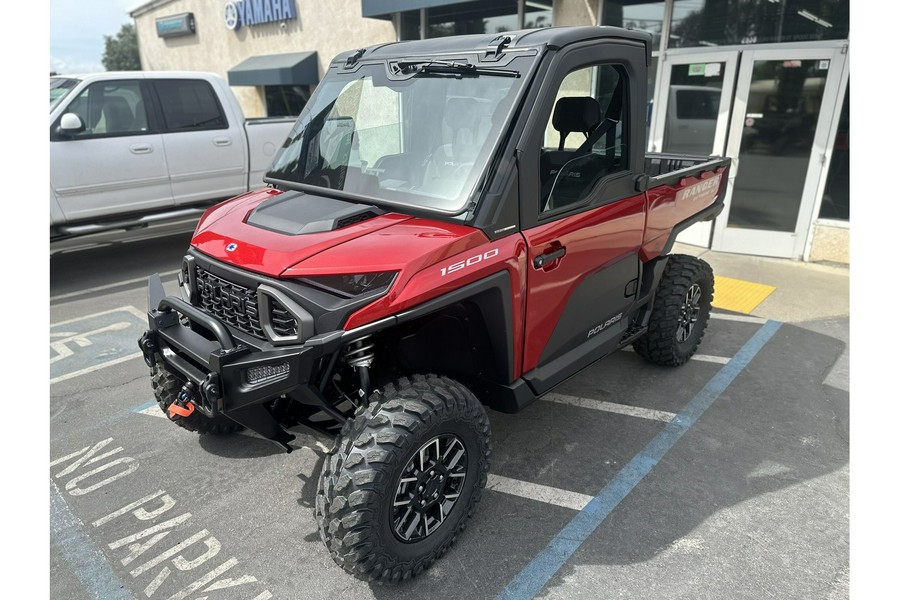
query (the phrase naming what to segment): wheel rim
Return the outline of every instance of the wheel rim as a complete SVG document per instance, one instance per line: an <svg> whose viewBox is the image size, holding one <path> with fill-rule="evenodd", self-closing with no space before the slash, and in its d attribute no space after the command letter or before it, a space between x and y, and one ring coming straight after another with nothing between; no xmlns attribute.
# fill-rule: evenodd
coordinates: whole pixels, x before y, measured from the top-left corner
<svg viewBox="0 0 900 600"><path fill-rule="evenodd" d="M688 339L693 331L700 314L700 303L702 292L700 286L694 282L686 293L680 309L676 334L676 339L679 343L683 343Z"/></svg>
<svg viewBox="0 0 900 600"><path fill-rule="evenodd" d="M409 461L403 471L393 499L392 510L393 529L396 536L404 542L417 542L431 535L443 524L457 504L465 482L468 458L464 443L454 434L444 434L430 440L418 449Z"/></svg>

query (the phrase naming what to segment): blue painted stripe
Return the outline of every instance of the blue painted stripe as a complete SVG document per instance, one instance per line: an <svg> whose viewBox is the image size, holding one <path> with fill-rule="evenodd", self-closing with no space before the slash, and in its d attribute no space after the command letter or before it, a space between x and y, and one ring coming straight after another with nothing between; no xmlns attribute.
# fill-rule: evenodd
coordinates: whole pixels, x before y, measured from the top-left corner
<svg viewBox="0 0 900 600"><path fill-rule="evenodd" d="M537 594L590 535L649 472L728 387L779 329L782 323L768 320L734 356L645 448L634 457L566 526L537 556L516 575L498 596L497 600L530 600Z"/></svg>
<svg viewBox="0 0 900 600"><path fill-rule="evenodd" d="M72 513L55 484L50 481L50 525L51 543L60 550L92 600L129 600L133 598L117 576L99 548L90 538L83 529L82 522Z"/></svg>
<svg viewBox="0 0 900 600"><path fill-rule="evenodd" d="M140 412L149 408L156 405L157 403L155 400L154 401L150 401L146 403L136 407L131 410L131 412L136 413Z"/></svg>

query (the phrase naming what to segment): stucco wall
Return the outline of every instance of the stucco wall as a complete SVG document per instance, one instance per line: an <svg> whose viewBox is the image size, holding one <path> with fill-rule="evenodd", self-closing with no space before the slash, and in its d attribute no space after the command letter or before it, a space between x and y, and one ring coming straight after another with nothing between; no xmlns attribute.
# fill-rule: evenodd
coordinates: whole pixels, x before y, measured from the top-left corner
<svg viewBox="0 0 900 600"><path fill-rule="evenodd" d="M826 261L846 264L850 264L850 228L814 224L814 233L811 245L809 258L810 262Z"/></svg>
<svg viewBox="0 0 900 600"><path fill-rule="evenodd" d="M142 65L145 70L190 70L215 72L227 79L227 71L251 56L310 51L318 51L320 78L333 57L342 51L395 40L395 33L391 21L362 18L360 0L329 1L295 0L297 19L276 23L240 27L236 32L227 28L224 21L224 0L194 2L187 0L147 4L134 12ZM155 19L186 12L194 13L196 31L194 35L166 39L157 37ZM234 91L248 118L266 115L261 87L233 86Z"/></svg>

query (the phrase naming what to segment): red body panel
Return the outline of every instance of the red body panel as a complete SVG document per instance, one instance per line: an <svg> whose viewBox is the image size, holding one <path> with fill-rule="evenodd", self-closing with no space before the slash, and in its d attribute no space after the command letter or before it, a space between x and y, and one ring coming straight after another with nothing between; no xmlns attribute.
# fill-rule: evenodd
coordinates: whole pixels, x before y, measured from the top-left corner
<svg viewBox="0 0 900 600"><path fill-rule="evenodd" d="M691 177L680 180L678 186L663 185L648 190L648 210L645 237L641 252L641 260L645 262L659 256L668 240L674 227L712 204L723 191L727 180L727 168L721 167L715 171L702 172L699 177ZM710 179L718 178L715 182Z"/></svg>
<svg viewBox="0 0 900 600"><path fill-rule="evenodd" d="M325 250L407 220L412 217L391 213L379 216L335 231L298 235L285 235L246 224L245 220L256 206L280 192L272 190L263 190L242 196L211 209L201 221L193 238L192 245L211 257L244 269L271 276L278 277L288 268ZM232 243L237 243L236 249L230 251L225 249Z"/></svg>
<svg viewBox="0 0 900 600"><path fill-rule="evenodd" d="M643 239L645 198L642 194L525 231L529 251L528 262L528 285L525 324L525 344L523 369L525 373L535 368L573 292L585 278L630 253L638 252ZM539 270L532 265L536 255L552 251L560 246L567 248L565 256ZM584 323L590 323L587 315Z"/></svg>
<svg viewBox="0 0 900 600"><path fill-rule="evenodd" d="M511 235L491 243L480 230L463 226L416 219L385 230L370 238L378 238L371 247L367 240L359 240L359 244L349 243L315 258L324 261L335 260L377 266L376 270L402 270L388 294L350 316L344 327L349 330L403 311L503 270L509 271L511 286L515 378L521 374L522 352L524 345L523 311L526 283L526 246L520 235ZM468 262L472 264L449 273L451 266ZM316 259L306 262L319 272Z"/></svg>

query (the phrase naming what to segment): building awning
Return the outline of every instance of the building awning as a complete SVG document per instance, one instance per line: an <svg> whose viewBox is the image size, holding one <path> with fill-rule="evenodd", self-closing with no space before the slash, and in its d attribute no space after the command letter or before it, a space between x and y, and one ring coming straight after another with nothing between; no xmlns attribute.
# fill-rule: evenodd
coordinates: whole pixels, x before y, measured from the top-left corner
<svg viewBox="0 0 900 600"><path fill-rule="evenodd" d="M269 55L261 55L248 58L228 71L228 85L239 86L292 85L290 84L308 85L317 84L319 80L317 51Z"/></svg>
<svg viewBox="0 0 900 600"><path fill-rule="evenodd" d="M464 3L459 0L362 0L362 16L369 18L380 18L387 19L391 18L392 13L423 9L424 8L435 8L440 6Z"/></svg>

